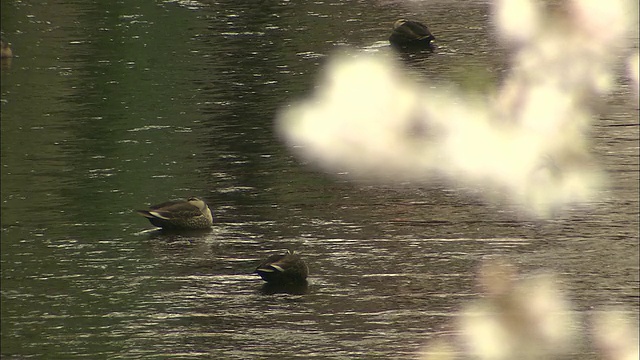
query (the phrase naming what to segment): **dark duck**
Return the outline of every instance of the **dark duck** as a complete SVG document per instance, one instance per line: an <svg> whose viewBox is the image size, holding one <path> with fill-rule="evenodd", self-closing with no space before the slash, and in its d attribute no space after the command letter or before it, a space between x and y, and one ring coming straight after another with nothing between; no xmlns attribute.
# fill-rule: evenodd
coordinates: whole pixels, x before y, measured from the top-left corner
<svg viewBox="0 0 640 360"><path fill-rule="evenodd" d="M258 274L263 280L270 284L289 284L302 283L306 282L309 270L307 264L302 260L298 254L288 250L285 254L273 254L259 264L254 272Z"/></svg>
<svg viewBox="0 0 640 360"><path fill-rule="evenodd" d="M393 26L393 32L389 38L389 41L392 46L398 49L404 50L417 49L433 49L433 45L431 42L436 39L431 33L426 25L419 22L405 19L398 19Z"/></svg>

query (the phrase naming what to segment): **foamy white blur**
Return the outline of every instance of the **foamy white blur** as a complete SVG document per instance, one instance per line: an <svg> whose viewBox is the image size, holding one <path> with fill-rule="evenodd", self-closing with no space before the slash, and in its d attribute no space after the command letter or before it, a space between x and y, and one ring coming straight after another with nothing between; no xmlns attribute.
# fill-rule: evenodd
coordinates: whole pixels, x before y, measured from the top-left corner
<svg viewBox="0 0 640 360"><path fill-rule="evenodd" d="M330 63L315 95L309 99L293 104L279 115L277 125L284 139L301 156L331 171L346 171L356 176L376 177L387 180L428 180L436 174L444 174L451 180L498 190L489 193L507 194L509 199L522 203L535 214L543 216L570 203L585 203L592 200L603 179L588 150L586 130L593 120L590 107L594 97L608 93L614 85L613 67L617 52L626 40L631 22L627 17L628 9L622 0L607 2L607 11L602 10L601 1L569 1L572 18L562 19L547 15L531 0L497 0L494 6L497 28L508 43L515 44L512 69L500 87L492 96L463 94L439 85L437 89L418 85L409 79L394 60L383 54L361 54L337 57ZM609 25L602 27L603 15Z"/></svg>

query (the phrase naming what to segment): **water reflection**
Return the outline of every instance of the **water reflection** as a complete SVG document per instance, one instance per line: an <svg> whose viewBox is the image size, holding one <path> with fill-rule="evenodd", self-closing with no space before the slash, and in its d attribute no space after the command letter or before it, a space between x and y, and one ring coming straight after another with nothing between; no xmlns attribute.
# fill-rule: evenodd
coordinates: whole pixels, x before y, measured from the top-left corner
<svg viewBox="0 0 640 360"><path fill-rule="evenodd" d="M180 241L184 239L191 239L200 238L206 235L211 233L213 231L211 228L205 229L189 229L191 230L155 228L156 229L150 229L139 232L135 235L147 235L147 238L151 240L157 240L161 239L167 242L171 242Z"/></svg>
<svg viewBox="0 0 640 360"><path fill-rule="evenodd" d="M281 294L302 295L306 294L309 289L309 285L307 280L301 283L284 283L286 284L278 283L267 283L263 284L260 290L262 294L267 295Z"/></svg>
<svg viewBox="0 0 640 360"><path fill-rule="evenodd" d="M11 67L12 59L13 58L3 58L1 59L0 60L0 65L3 70L5 69L9 69Z"/></svg>

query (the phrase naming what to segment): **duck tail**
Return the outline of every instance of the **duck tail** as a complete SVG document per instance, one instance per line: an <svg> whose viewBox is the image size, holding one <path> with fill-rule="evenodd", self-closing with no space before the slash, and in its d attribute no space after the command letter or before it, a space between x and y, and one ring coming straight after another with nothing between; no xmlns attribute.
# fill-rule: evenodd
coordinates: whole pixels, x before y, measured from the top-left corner
<svg viewBox="0 0 640 360"><path fill-rule="evenodd" d="M152 215L149 211L145 210L136 210L136 214L137 213L142 216L146 218L153 218L156 217Z"/></svg>
<svg viewBox="0 0 640 360"><path fill-rule="evenodd" d="M285 271L285 269L278 265L274 264L268 264L268 265L260 267L255 270L255 273L261 273L259 272L268 273L272 273L279 272L281 273Z"/></svg>
<svg viewBox="0 0 640 360"><path fill-rule="evenodd" d="M163 214L156 211L141 210L137 210L137 213L149 219L157 219L170 220L170 217L163 215Z"/></svg>

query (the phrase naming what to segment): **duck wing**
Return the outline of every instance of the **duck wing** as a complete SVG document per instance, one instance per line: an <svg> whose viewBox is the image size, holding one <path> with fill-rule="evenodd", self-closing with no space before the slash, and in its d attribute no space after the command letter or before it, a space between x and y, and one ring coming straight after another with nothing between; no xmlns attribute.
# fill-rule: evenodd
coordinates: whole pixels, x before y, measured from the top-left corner
<svg viewBox="0 0 640 360"><path fill-rule="evenodd" d="M427 26L418 22L412 21L406 21L399 26L395 28L392 35L393 37L407 41L424 40L428 39L433 40L435 39L429 30Z"/></svg>
<svg viewBox="0 0 640 360"><path fill-rule="evenodd" d="M138 210L138 213L143 216L149 218L159 218L167 220L178 218L188 218L202 215L201 211L195 206L185 201L168 201L163 203L151 206L150 206L149 210Z"/></svg>
<svg viewBox="0 0 640 360"><path fill-rule="evenodd" d="M271 273L277 271L284 272L283 264L279 264L280 260L281 260L287 255L283 254L275 254L271 255L257 266L255 272L266 272Z"/></svg>

